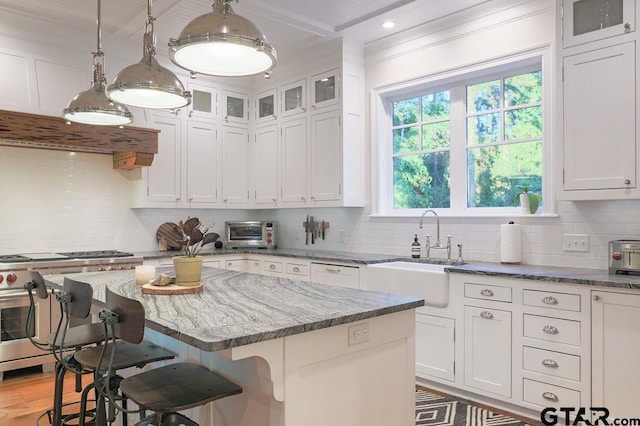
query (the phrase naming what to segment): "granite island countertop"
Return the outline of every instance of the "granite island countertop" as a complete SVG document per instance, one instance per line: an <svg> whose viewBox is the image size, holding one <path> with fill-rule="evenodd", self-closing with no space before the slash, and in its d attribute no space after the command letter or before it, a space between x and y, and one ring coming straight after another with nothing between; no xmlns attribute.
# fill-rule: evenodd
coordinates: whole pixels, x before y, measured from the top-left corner
<svg viewBox="0 0 640 426"><path fill-rule="evenodd" d="M424 299L286 279L204 267L202 278L204 289L201 294L181 295L155 295L143 294L140 286L135 285L135 271L94 272L44 276L47 283L61 289L65 276L91 284L94 290L94 305L104 307L106 287L122 295L140 301L145 309L146 326L161 333L206 351L215 351L311 331L424 306ZM160 268L159 271L172 272L172 268Z"/></svg>

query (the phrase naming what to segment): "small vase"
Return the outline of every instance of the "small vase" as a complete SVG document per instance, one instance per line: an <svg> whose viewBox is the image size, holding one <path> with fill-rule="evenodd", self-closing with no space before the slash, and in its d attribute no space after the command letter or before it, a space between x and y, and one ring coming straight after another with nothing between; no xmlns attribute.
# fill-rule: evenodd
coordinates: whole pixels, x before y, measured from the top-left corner
<svg viewBox="0 0 640 426"><path fill-rule="evenodd" d="M199 285L201 283L201 279L203 260L201 256L190 257L182 256L175 256L173 260L176 277L176 285L180 286L191 287Z"/></svg>
<svg viewBox="0 0 640 426"><path fill-rule="evenodd" d="M521 193L519 196L520 200L520 204L522 209L522 213L528 215L532 214L530 207L529 198L527 193Z"/></svg>

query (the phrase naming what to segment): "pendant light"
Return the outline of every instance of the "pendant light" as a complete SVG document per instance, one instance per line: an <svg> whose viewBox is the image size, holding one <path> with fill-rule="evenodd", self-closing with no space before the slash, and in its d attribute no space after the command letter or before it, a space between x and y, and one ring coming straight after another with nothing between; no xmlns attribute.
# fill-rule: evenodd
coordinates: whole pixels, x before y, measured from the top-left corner
<svg viewBox="0 0 640 426"><path fill-rule="evenodd" d="M193 75L198 73L217 76L246 76L264 73L268 76L271 70L275 67L277 60L275 48L268 43L266 38L252 22L245 18L234 13L230 5L233 0L214 0L212 12L200 16L192 20L182 31L177 39L169 39L169 52L171 61L180 67L189 70Z"/></svg>
<svg viewBox="0 0 640 426"><path fill-rule="evenodd" d="M185 90L183 85L176 75L166 68L160 65L156 59L156 54L154 28L154 19L151 13L151 6L152 0L148 0L148 15L143 42L143 59L138 63L127 67L117 74L112 84L107 87L107 95L114 101L133 106L145 108L164 109L174 109L189 105L191 101L191 94Z"/></svg>
<svg viewBox="0 0 640 426"><path fill-rule="evenodd" d="M93 58L93 78L91 86L88 90L81 92L74 97L63 111L63 117L71 122L96 125L124 125L132 122L133 116L124 105L112 102L105 94L106 80L104 73L104 54L101 49L101 0L97 0L97 52L92 52Z"/></svg>

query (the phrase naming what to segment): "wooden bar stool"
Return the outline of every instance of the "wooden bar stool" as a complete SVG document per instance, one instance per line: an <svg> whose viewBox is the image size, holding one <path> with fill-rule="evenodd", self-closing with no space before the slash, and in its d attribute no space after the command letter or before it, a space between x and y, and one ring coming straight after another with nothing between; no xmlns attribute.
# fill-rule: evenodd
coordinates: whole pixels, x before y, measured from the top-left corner
<svg viewBox="0 0 640 426"><path fill-rule="evenodd" d="M90 304L88 306L82 301L71 302L70 298L63 292L58 292L56 296L60 306L61 315L55 331L49 334L46 343L36 341L32 336L35 320L36 310L35 306L34 295L40 299L47 300L51 290L46 287L44 280L38 271L30 271L30 281L23 286L28 292L30 302L26 325L26 334L34 345L44 351L51 353L56 359L53 407L47 411L50 423L55 426L63 426L65 422L78 417L79 413L70 414L65 416L62 415L64 378L68 370L76 375L76 384L75 389L78 393L82 391L82 375L92 373L91 371L84 370L74 357L75 353L83 347L95 345L104 341L104 326L100 323L82 325L74 327L69 327L70 323L69 311L73 311L76 317L84 318L88 317ZM92 290L89 296L89 302L92 296Z"/></svg>
<svg viewBox="0 0 640 426"><path fill-rule="evenodd" d="M120 382L121 393L143 408L155 412L135 425L151 425L174 426L181 425L198 426L196 422L177 412L179 411L202 405L221 398L242 393L242 388L218 374L194 363L174 363L128 377ZM111 331L111 340L118 338L131 344L141 344L144 332L144 309L139 301L120 296L106 288L106 308L101 317ZM111 358L107 368L110 372L114 368Z"/></svg>

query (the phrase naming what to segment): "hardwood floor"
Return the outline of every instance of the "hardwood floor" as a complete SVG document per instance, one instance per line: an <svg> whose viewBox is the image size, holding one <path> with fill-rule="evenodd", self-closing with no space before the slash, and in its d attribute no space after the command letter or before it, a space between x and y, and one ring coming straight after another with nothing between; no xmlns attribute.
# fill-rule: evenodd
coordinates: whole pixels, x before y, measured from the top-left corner
<svg viewBox="0 0 640 426"><path fill-rule="evenodd" d="M23 426L35 426L38 418L53 406L54 382L54 372L43 373L41 367L33 367L4 373L4 380L0 382L0 425ZM75 384L74 374L67 374L65 378L63 399L64 403L79 401L81 394L74 392ZM63 413L71 413L78 410L78 406L69 406L64 408ZM39 426L49 425L46 414L39 422ZM83 386L90 383L91 376L83 376Z"/></svg>

